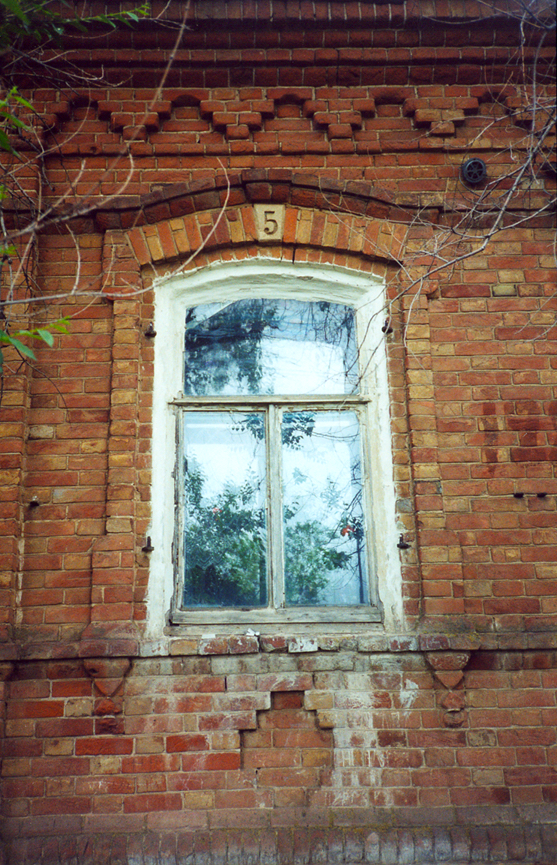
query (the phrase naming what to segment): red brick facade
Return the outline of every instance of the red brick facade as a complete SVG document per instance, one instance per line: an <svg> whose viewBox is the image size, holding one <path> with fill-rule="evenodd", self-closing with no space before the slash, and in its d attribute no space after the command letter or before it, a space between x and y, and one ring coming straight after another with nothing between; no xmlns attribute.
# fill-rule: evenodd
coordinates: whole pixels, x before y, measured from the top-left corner
<svg viewBox="0 0 557 865"><path fill-rule="evenodd" d="M461 180L461 164L474 155L486 161L488 182L506 176L477 213L478 236L493 223L513 165L522 165L532 141L530 73L536 48L522 45L515 19L472 2L272 2L197 0L187 12L187 29L174 47L182 3L161 4L159 20L87 41L77 35L65 60L99 76L96 88L21 90L36 108L48 152L39 167L31 158L23 182L44 201L81 207L69 223L47 224L39 235L32 267L34 284L46 298L43 321L70 316L68 330L27 365L7 350L0 419L0 583L3 865L180 865L452 862L554 863L557 846L557 391L553 210L555 172L539 170L535 184L524 181L492 238L475 254L470 232L458 242L459 222L482 193ZM165 334L148 335L164 275L248 261L283 261L343 269L384 280L390 412L398 549L403 617L393 626L261 629L260 636L229 628L145 624L156 586L149 584L151 511L152 405L155 352ZM284 231L275 240L260 239L254 207L284 206ZM536 53L540 85L549 105L555 48L547 40Z"/></svg>

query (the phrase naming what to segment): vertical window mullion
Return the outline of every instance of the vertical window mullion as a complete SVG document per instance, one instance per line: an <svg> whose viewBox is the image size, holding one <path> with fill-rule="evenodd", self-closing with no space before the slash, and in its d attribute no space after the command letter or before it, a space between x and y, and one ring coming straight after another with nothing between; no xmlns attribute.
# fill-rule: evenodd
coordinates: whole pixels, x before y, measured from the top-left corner
<svg viewBox="0 0 557 865"><path fill-rule="evenodd" d="M281 408L272 404L268 408L268 425L267 448L268 474L269 539L270 585L272 607L281 608L285 605L284 571L282 495Z"/></svg>

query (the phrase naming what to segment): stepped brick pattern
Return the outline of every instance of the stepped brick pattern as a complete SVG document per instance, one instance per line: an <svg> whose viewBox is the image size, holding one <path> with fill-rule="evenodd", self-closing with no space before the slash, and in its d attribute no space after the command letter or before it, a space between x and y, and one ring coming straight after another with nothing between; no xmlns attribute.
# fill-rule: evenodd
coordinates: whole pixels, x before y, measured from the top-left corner
<svg viewBox="0 0 557 865"><path fill-rule="evenodd" d="M536 163L536 181L512 182L545 121L532 110L531 74L535 63L544 106L555 102L554 47L549 38L523 45L512 2L506 15L474 0L394 0L389 4L295 0L200 0L167 4L153 0L150 19L126 28L65 35L64 54L47 47L43 59L84 76L70 88L24 78L18 84L36 113L28 118L43 156L22 138L22 189L61 217L44 223L32 252L20 241L41 307L27 304L24 284L16 286L18 325L35 327L67 317L67 333L55 331L53 345L34 342L35 360L28 363L6 347L0 406L0 601L1 865L338 865L342 863L555 865L557 843L557 340L554 242L555 130L550 130ZM259 261L344 268L385 283L384 341L387 357L394 484L403 615L396 624L257 627L168 625L165 610L156 636L145 625L157 587L150 578L154 363L163 335L151 336L158 287L169 273L213 272L221 264ZM255 213L259 205L281 208L285 226L275 237L262 236ZM462 180L461 165L474 156L486 162L487 181L477 187ZM90 4L91 15L120 9L113 0ZM2 212L12 226L22 217L8 198ZM512 199L498 224L496 207L512 187Z"/></svg>

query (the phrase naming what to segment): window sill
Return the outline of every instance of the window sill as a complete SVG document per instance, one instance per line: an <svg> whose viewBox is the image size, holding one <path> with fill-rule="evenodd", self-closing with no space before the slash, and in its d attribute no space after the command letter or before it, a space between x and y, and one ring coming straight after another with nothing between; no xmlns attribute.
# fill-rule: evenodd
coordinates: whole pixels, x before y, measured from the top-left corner
<svg viewBox="0 0 557 865"><path fill-rule="evenodd" d="M196 629L211 630L217 625L232 628L232 632L238 631L238 627L251 629L263 633L275 633L278 626L285 625L304 626L319 625L321 630L323 625L339 626L346 631L347 626L351 629L358 624L381 623L381 613L377 607L347 607L327 608L303 607L277 610L256 608L245 610L228 610L214 609L190 610L174 609L171 614L171 625L187 625Z"/></svg>

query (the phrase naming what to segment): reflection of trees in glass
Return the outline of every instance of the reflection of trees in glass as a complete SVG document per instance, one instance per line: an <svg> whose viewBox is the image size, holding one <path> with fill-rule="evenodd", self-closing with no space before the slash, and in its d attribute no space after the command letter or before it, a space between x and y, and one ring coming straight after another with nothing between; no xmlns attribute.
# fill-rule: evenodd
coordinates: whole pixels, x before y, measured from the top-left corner
<svg viewBox="0 0 557 865"><path fill-rule="evenodd" d="M184 595L184 606L206 606L249 607L266 605L267 601L265 554L266 538L264 509L257 504L258 492L248 481L240 487L229 486L213 500L204 499L204 480L198 468L188 472L186 483L187 502L186 571ZM285 571L286 601L287 605L308 605L321 603L321 592L326 586L331 572L347 567L351 554L338 549L339 530L326 528L317 520L296 521L295 509L284 509L284 528L286 554Z"/></svg>
<svg viewBox="0 0 557 865"><path fill-rule="evenodd" d="M185 393L208 394L222 394L235 376L238 392L254 394L258 393L262 374L261 357L261 340L263 331L277 327L275 304L256 298L229 304L219 311L196 322L196 314L200 307L188 310L186 317L185 346L186 350Z"/></svg>
<svg viewBox="0 0 557 865"><path fill-rule="evenodd" d="M283 417L283 431L294 423L298 429L303 422L310 423L311 432L296 436L294 446L283 452L283 496L285 516L304 538L312 554L311 564L318 562L325 576L318 592L308 599L304 592L303 577L299 579L291 563L296 557L298 540L292 530L285 531L285 577L286 593L290 603L313 603L337 605L347 605L367 602L367 591L362 513L362 493L359 445L359 426L357 414L351 410L325 409L321 411L284 412Z"/></svg>
<svg viewBox="0 0 557 865"><path fill-rule="evenodd" d="M315 423L315 416L313 412L302 411L298 412L291 412L284 416L282 428L282 443L294 449L300 448L303 438L312 435ZM247 415L237 424L236 429L250 432L256 440L262 441L265 437L265 418L260 414Z"/></svg>
<svg viewBox="0 0 557 865"><path fill-rule="evenodd" d="M333 532L324 528L317 520L301 522L292 521L295 512L285 509L285 592L287 605L308 605L321 603L320 593L327 585L330 572L344 568L349 559L347 553L336 549L331 545L336 539Z"/></svg>
<svg viewBox="0 0 557 865"><path fill-rule="evenodd" d="M276 604L298 605L367 603L362 567L363 541L359 471L359 423L354 412L336 409L312 410L301 406L296 410L271 409L281 414L281 434L270 428L271 463L281 462L282 485L270 498L272 508L282 496L282 538L284 553L284 597L275 598ZM248 299L226 304L204 304L190 309L186 321L185 393L223 398L216 412L222 411L228 395L345 394L357 388L358 371L353 309L341 304L287 300ZM265 509L263 505L264 469L258 481L250 468L242 481L237 470L226 480L210 475L211 458L209 449L200 469L196 459L186 478L187 514L185 540L186 575L184 597L185 606L254 607L268 604ZM269 408L233 416L230 428L210 441L226 451L229 434L243 434L245 465L251 466L246 439L261 446L253 452L268 448L267 423ZM279 485L280 473L271 472L269 483Z"/></svg>
<svg viewBox="0 0 557 865"><path fill-rule="evenodd" d="M238 488L229 486L211 502L204 498L204 479L199 469L192 469L186 477L187 521L186 534L186 566L184 600L186 606L259 606L267 604L266 569L266 537L264 509L258 505L258 494L255 486L248 481Z"/></svg>
<svg viewBox="0 0 557 865"><path fill-rule="evenodd" d="M367 603L367 595L364 574L364 531L361 513L361 490L350 503L342 500L342 492L337 483L328 477L325 490L319 496L316 489L312 499L316 502L319 497L324 501L326 506L315 506L320 518L313 520L299 519L304 507L296 499L284 506L285 586L287 604L296 605L338 603ZM293 478L296 483L303 483L309 479L296 469ZM336 601L331 601L331 591L335 595ZM352 600L346 600L346 592Z"/></svg>
<svg viewBox="0 0 557 865"><path fill-rule="evenodd" d="M312 435L315 427L315 413L306 411L290 412L284 415L282 426L282 443L294 449L300 449L303 439Z"/></svg>
<svg viewBox="0 0 557 865"><path fill-rule="evenodd" d="M205 395L319 392L345 393L356 389L358 376L353 309L344 305L325 302L306 302L291 300L246 299L222 306L210 304L195 307L187 311L185 340L186 358L184 393ZM315 357L322 366L323 381L316 381Z"/></svg>
<svg viewBox="0 0 557 865"><path fill-rule="evenodd" d="M346 510L346 515L342 520L343 525L340 531L341 536L354 542L356 548L348 555L356 557L356 562L358 578L359 596L359 601L361 605L366 602L366 592L365 588L363 559L365 554L364 541L364 533L363 520L361 516L356 516L357 508L359 509L361 497L361 492Z"/></svg>

